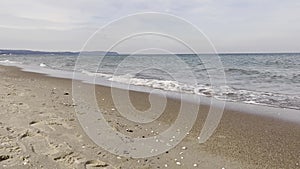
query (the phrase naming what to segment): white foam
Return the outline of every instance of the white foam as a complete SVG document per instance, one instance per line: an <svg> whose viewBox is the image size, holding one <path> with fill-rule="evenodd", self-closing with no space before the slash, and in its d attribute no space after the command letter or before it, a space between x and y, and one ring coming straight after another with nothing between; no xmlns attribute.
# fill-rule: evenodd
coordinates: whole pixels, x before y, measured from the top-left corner
<svg viewBox="0 0 300 169"><path fill-rule="evenodd" d="M20 62L13 61L7 60L3 60L1 61L0 62L2 64L20 64Z"/></svg>
<svg viewBox="0 0 300 169"><path fill-rule="evenodd" d="M168 91L181 93L194 94L202 96L206 96L213 97L217 99L235 102L241 102L249 104L266 105L278 107L282 106L275 103L271 103L270 100L274 97L278 98L279 97L284 97L279 94L270 93L255 91L251 91L240 89L235 89L228 86L218 86L212 87L214 86L203 85L199 84L191 85L186 84L175 81L167 80L143 79L137 78L129 74L118 76L113 76L107 79L110 81L137 86L141 86ZM297 106L289 105L285 105L286 107L294 109Z"/></svg>
<svg viewBox="0 0 300 169"><path fill-rule="evenodd" d="M193 93L193 91L194 87L186 84L182 84L176 81L166 80L147 79L134 78L133 75L127 74L125 75L117 76L113 76L110 78L108 80L116 82L128 84L138 86L143 86L150 87L155 89L159 89L168 91L181 92L189 93Z"/></svg>
<svg viewBox="0 0 300 169"><path fill-rule="evenodd" d="M102 77L106 78L110 78L113 76L111 74L97 73L90 72L85 70L84 70L80 72L89 76Z"/></svg>
<svg viewBox="0 0 300 169"><path fill-rule="evenodd" d="M48 66L44 63L40 63L40 65L38 66L42 67L46 67Z"/></svg>
<svg viewBox="0 0 300 169"><path fill-rule="evenodd" d="M258 104L258 103L252 100L248 101L244 101L244 103L253 104Z"/></svg>

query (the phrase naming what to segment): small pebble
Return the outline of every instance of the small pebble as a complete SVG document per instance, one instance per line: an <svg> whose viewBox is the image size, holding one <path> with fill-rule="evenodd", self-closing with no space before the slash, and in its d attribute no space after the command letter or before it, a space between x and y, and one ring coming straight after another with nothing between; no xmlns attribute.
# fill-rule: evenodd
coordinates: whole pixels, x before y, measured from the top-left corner
<svg viewBox="0 0 300 169"><path fill-rule="evenodd" d="M134 131L130 129L126 129L127 132L132 132Z"/></svg>
<svg viewBox="0 0 300 169"><path fill-rule="evenodd" d="M194 168L195 167L199 166L197 164L193 164Z"/></svg>
<svg viewBox="0 0 300 169"><path fill-rule="evenodd" d="M186 150L188 148L186 147L182 147L182 150Z"/></svg>
<svg viewBox="0 0 300 169"><path fill-rule="evenodd" d="M168 167L168 165L166 164L163 166Z"/></svg>
<svg viewBox="0 0 300 169"><path fill-rule="evenodd" d="M177 161L176 163L177 165L181 165L181 163Z"/></svg>

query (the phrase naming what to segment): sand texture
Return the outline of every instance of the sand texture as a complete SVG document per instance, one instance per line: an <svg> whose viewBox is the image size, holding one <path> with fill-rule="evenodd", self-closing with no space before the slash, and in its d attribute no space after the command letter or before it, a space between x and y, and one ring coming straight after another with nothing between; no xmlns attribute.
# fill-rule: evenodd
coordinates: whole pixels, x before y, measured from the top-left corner
<svg viewBox="0 0 300 169"><path fill-rule="evenodd" d="M237 168L290 168L300 168L300 124L249 114L226 110L217 129L211 138L203 144L197 143L197 138L208 111L208 107L201 105L196 125L184 140L173 149L157 156L146 158L137 159L121 157L112 154L97 145L86 135L78 121L75 112L76 105L72 103L72 80L47 77L39 74L23 72L17 68L1 66L0 71L1 76L0 81L0 168L45 168L49 169L94 168L146 168L188 168L228 169ZM168 128L175 119L179 109L180 101L169 98L164 113L156 122L143 125L134 123L122 117L114 107L109 87L96 86L96 93L99 105L108 123L118 131L133 137L147 137L152 136ZM130 92L130 98L134 106L140 110L145 110L149 107L148 94L139 92Z"/></svg>

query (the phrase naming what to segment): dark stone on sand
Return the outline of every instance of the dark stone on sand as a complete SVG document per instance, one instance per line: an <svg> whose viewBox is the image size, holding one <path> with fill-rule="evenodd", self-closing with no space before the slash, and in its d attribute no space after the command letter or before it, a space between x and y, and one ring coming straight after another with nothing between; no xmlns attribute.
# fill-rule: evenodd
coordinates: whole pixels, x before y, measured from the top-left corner
<svg viewBox="0 0 300 169"><path fill-rule="evenodd" d="M132 132L134 131L130 129L126 129L127 132Z"/></svg>

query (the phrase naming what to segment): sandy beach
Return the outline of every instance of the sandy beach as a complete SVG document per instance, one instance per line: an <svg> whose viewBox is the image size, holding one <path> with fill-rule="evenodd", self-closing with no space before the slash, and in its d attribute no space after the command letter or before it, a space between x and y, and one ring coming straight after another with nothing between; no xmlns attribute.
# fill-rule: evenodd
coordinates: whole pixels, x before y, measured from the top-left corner
<svg viewBox="0 0 300 169"><path fill-rule="evenodd" d="M197 143L197 138L207 114L209 107L201 104L196 124L186 138L173 149L157 156L139 159L121 157L111 154L95 144L83 131L77 119L75 111L76 106L72 100L72 80L49 77L35 73L23 72L18 68L14 67L0 66L0 104L1 108L0 115L0 168L45 168L49 169L88 168L122 168L126 169L133 168L188 168L223 169L247 168L251 169L258 168L300 168L300 123L284 121L279 119L238 112L239 111L226 110L216 131L208 141L202 144ZM109 87L97 86L96 91L98 102L109 124L119 131L133 137L148 137L167 128L174 120L179 109L180 101L173 99L168 99L166 108L163 115L154 123L144 125L136 124L125 119L117 112L114 106ZM149 106L147 93L130 91L130 98L134 106L140 110L146 110Z"/></svg>

